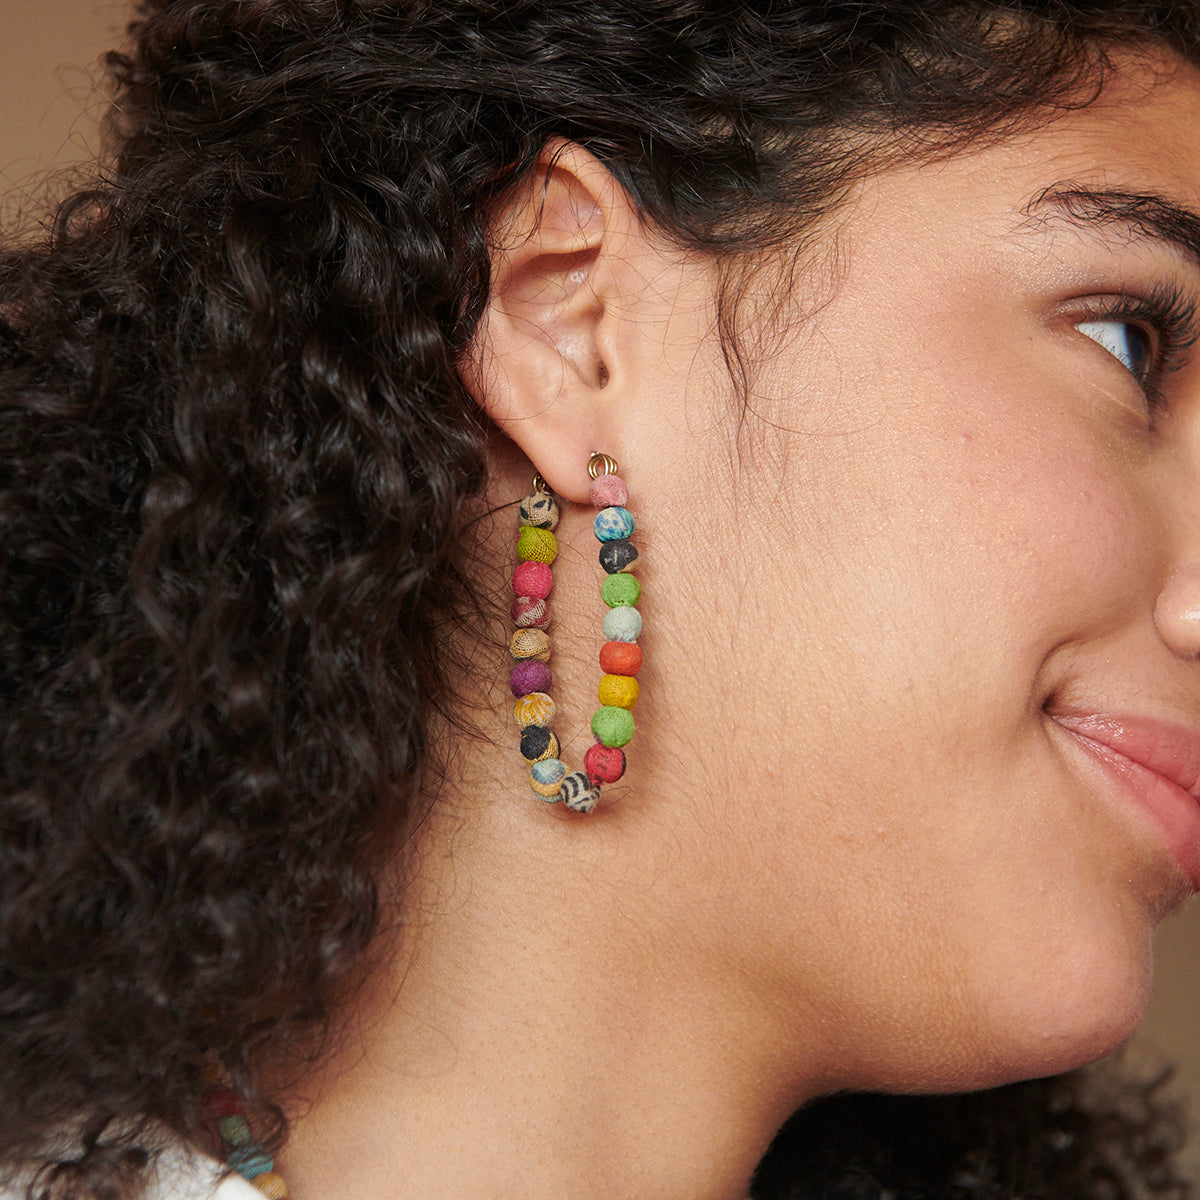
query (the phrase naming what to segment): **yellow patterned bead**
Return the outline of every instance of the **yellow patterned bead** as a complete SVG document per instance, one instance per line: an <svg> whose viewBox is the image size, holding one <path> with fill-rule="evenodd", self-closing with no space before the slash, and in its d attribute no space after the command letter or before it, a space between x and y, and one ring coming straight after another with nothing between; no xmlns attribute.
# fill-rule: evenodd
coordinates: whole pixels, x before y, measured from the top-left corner
<svg viewBox="0 0 1200 1200"><path fill-rule="evenodd" d="M635 705L639 697L639 686L637 678L621 675L607 674L601 677L598 689L599 700L602 705L630 709Z"/></svg>
<svg viewBox="0 0 1200 1200"><path fill-rule="evenodd" d="M532 725L548 727L552 724L555 712L555 704L550 696L542 692L534 692L517 699L514 708L514 718L517 725L523 729Z"/></svg>
<svg viewBox="0 0 1200 1200"><path fill-rule="evenodd" d="M251 1182L257 1188L272 1200L287 1200L288 1194L287 1185L281 1176L273 1172L266 1172L255 1177Z"/></svg>
<svg viewBox="0 0 1200 1200"><path fill-rule="evenodd" d="M529 526L522 526L519 531L517 545L517 555L519 560L540 562L548 565L554 562L558 549L556 536L551 530Z"/></svg>
<svg viewBox="0 0 1200 1200"><path fill-rule="evenodd" d="M509 647L511 656L517 661L535 659L545 662L550 659L550 639L543 630L534 628L522 628L515 631L511 637Z"/></svg>

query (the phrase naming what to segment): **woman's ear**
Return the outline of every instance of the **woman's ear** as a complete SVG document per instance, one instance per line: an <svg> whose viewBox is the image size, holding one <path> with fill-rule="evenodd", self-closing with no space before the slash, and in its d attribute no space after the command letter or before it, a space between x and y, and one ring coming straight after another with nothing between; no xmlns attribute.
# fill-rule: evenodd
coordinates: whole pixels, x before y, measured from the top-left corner
<svg viewBox="0 0 1200 1200"><path fill-rule="evenodd" d="M492 290L488 306L461 369L468 387L498 426L518 445L554 490L570 499L586 499L586 462L595 449L620 453L620 423L631 386L628 289L639 286L638 253L647 236L631 199L603 164L580 146L560 141L548 145L531 176L504 199L493 220Z"/></svg>

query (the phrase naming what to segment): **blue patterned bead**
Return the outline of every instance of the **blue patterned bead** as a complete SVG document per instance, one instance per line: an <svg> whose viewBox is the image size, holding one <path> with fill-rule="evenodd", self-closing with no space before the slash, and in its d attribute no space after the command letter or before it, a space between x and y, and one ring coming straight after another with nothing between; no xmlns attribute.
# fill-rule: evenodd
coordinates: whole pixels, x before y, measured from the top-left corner
<svg viewBox="0 0 1200 1200"><path fill-rule="evenodd" d="M597 514L594 523L595 538L603 542L616 541L630 538L634 531L634 520L630 511L622 507L613 506L602 510Z"/></svg>
<svg viewBox="0 0 1200 1200"><path fill-rule="evenodd" d="M558 801L561 784L568 773L564 764L554 757L535 762L530 770L531 789L541 798L550 802Z"/></svg>

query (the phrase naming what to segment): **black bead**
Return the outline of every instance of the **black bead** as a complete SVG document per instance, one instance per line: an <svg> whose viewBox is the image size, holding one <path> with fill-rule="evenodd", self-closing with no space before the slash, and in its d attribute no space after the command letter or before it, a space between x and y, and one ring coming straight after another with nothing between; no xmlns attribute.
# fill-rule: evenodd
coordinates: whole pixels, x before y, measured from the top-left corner
<svg viewBox="0 0 1200 1200"><path fill-rule="evenodd" d="M543 727L530 725L523 728L521 732L520 748L522 756L528 761L534 762L540 759L551 746L555 736L550 729Z"/></svg>
<svg viewBox="0 0 1200 1200"><path fill-rule="evenodd" d="M617 573L627 568L636 561L639 555L636 547L627 538L602 543L599 552L599 562L607 574Z"/></svg>

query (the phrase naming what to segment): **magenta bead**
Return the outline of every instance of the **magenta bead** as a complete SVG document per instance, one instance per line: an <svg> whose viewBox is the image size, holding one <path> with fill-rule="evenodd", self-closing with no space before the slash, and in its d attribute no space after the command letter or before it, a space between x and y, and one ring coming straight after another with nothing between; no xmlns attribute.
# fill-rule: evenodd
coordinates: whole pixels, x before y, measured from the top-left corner
<svg viewBox="0 0 1200 1200"><path fill-rule="evenodd" d="M526 561L518 564L514 570L512 582L514 591L518 597L525 597L533 599L546 599L553 589L553 575L549 565L540 562Z"/></svg>
<svg viewBox="0 0 1200 1200"><path fill-rule="evenodd" d="M612 507L626 507L628 500L628 489L623 480L617 475L601 475L592 481L589 490L589 501L597 509Z"/></svg>
<svg viewBox="0 0 1200 1200"><path fill-rule="evenodd" d="M524 660L514 665L510 677L510 689L513 695L518 698L532 693L549 691L552 677L547 664L537 660Z"/></svg>

